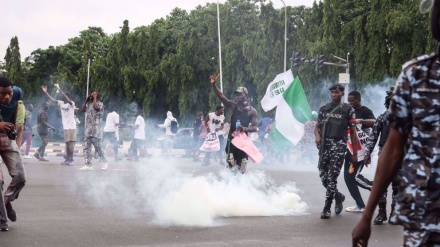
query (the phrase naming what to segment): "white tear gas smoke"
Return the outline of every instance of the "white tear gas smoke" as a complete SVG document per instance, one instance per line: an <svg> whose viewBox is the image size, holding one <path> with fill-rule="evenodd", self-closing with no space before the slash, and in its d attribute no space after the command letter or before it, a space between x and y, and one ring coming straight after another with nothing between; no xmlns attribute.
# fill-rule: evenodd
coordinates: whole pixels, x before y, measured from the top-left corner
<svg viewBox="0 0 440 247"><path fill-rule="evenodd" d="M84 196L86 200L109 211L124 212L125 216L134 217L152 212L154 216L153 222L162 225L207 226L214 226L218 217L253 216L281 216L305 214L308 205L301 200L294 183L276 186L264 172L254 171L241 175L235 175L225 170L217 174L204 174L196 175L180 171L172 164L156 159L141 164L133 170L124 172L112 171L85 174L77 179L74 187L77 194Z"/></svg>

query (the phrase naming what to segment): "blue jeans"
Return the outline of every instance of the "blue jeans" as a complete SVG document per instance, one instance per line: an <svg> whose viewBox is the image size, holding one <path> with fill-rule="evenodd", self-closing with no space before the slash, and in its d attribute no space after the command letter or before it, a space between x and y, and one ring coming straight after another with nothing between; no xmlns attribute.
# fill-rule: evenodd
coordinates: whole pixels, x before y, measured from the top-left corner
<svg viewBox="0 0 440 247"><path fill-rule="evenodd" d="M128 153L129 157L136 158L138 158L138 155L137 150L140 145L141 145L144 140L138 139L133 139L133 140L128 151Z"/></svg>

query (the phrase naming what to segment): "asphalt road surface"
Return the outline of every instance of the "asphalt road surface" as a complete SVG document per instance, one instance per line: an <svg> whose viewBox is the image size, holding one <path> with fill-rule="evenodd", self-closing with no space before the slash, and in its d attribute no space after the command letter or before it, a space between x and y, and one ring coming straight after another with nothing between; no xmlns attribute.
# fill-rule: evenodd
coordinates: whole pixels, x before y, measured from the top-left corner
<svg viewBox="0 0 440 247"><path fill-rule="evenodd" d="M343 212L338 217L333 214L330 220L320 220L320 213L323 207L325 191L320 182L315 164L306 164L291 157L291 161L281 164L274 162L269 165L260 165L250 164L248 174L236 176L238 180L246 180L245 176L252 178L242 187L249 186L241 198L229 198L227 194L237 192L240 197L240 182L235 190L223 184L225 168L213 161L210 166L201 166L201 162L194 162L188 158L172 158L168 159L144 158L137 164L125 160L115 163L110 162L109 169L105 171L99 170L100 164L95 160L93 171L79 171L83 158L77 157L75 166L61 166L62 157L48 156L49 162L42 162L32 159L24 160L27 176L27 183L17 200L12 203L19 219L15 222L9 222L9 231L0 233L0 247L43 246L327 246L351 246L351 231L361 214ZM273 205L281 202L271 201L270 190L278 190L277 195L285 190L283 186L294 182L302 203L308 206L302 213L293 213L288 210L272 210ZM402 228L386 223L380 226L373 226L373 231L370 241L370 246L402 246ZM349 195L341 174L338 186L346 196L344 207L355 205L353 199ZM261 206L261 211L255 210L255 215L273 214L279 216L239 216L253 210L253 206ZM372 178L375 167L366 169L366 176ZM200 205L192 202L198 201L201 197L211 198ZM221 199L230 204L218 206L216 199ZM257 183L262 176L266 180L262 186ZM255 190L258 195L266 198L251 198ZM368 198L368 192L362 191L365 202ZM10 181L8 174L4 171L6 183ZM269 197L269 202L259 203L265 200ZM211 218L212 222L202 220ZM245 209L239 206L246 205Z"/></svg>

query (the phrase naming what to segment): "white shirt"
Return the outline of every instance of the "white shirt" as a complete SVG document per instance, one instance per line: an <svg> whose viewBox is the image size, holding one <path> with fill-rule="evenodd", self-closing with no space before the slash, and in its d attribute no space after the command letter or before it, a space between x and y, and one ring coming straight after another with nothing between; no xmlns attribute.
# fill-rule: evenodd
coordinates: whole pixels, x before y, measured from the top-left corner
<svg viewBox="0 0 440 247"><path fill-rule="evenodd" d="M106 132L115 132L116 139L119 141L119 130L118 126L119 122L119 114L118 114L114 111L109 113L108 113L103 131Z"/></svg>
<svg viewBox="0 0 440 247"><path fill-rule="evenodd" d="M143 117L139 115L140 116L137 116L135 123L135 125L138 125L139 127L135 129L135 133L134 138L136 139L145 140L145 122Z"/></svg>
<svg viewBox="0 0 440 247"><path fill-rule="evenodd" d="M117 125L119 124L119 115L114 111L109 113L108 113L103 131L106 132L114 132L118 129Z"/></svg>
<svg viewBox="0 0 440 247"><path fill-rule="evenodd" d="M63 129L66 130L75 130L76 128L76 123L74 115L74 111L75 103L72 101L71 100L72 105L68 103L64 103L64 101L57 101L59 107L60 107L62 119Z"/></svg>
<svg viewBox="0 0 440 247"><path fill-rule="evenodd" d="M209 118L209 120L208 124L211 133L215 131L216 128L220 128L224 122L225 117L224 116L224 115L217 116L215 113L216 112L212 112L208 114ZM216 132L218 135L222 135L224 131L220 130Z"/></svg>

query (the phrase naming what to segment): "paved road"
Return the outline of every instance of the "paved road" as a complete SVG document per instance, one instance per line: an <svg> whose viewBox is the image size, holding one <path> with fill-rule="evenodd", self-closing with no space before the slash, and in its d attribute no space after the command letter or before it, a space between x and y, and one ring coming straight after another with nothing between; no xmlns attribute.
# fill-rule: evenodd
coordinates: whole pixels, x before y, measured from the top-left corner
<svg viewBox="0 0 440 247"><path fill-rule="evenodd" d="M249 173L244 177L231 178L223 172L224 168L216 164L204 167L186 158L172 158L164 161L157 158L143 159L138 163L122 162L110 165L108 171L101 171L97 162L94 171L79 171L81 158L76 158L77 165L72 167L59 165L62 157L48 156L49 162L44 163L26 159L27 184L17 201L13 204L18 216L17 222L11 222L9 232L0 232L0 247L40 246L328 246L351 246L351 229L361 215L343 212L340 216L334 216L329 220L321 220L319 216L323 205L324 191L318 178L315 166L293 161L289 164L267 165L250 165ZM400 246L402 241L402 227L385 224L381 226L374 226L370 246ZM301 203L297 207L285 208L286 203L296 204L287 194L292 191L289 182L295 182L298 194L308 206L304 214L299 210ZM355 205L349 196L341 175L339 182L341 190L347 197L344 207ZM276 216L233 216L246 214L251 211L254 215L280 215ZM366 175L373 175L371 169ZM365 201L368 195L364 193Z"/></svg>

